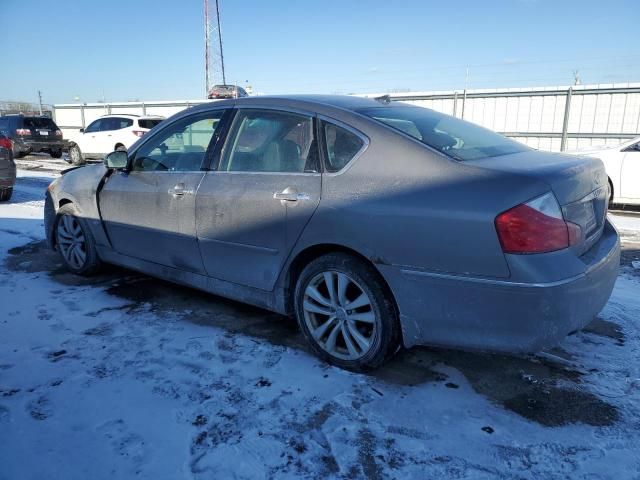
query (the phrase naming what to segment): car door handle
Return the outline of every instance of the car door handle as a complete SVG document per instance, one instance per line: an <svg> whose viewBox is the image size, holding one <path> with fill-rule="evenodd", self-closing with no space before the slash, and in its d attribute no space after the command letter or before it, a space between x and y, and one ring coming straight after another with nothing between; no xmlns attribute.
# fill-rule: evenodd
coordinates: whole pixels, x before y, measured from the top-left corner
<svg viewBox="0 0 640 480"><path fill-rule="evenodd" d="M168 190L169 194L175 197L178 197L183 196L187 194L192 194L193 192L192 190L186 189L184 184L180 183Z"/></svg>
<svg viewBox="0 0 640 480"><path fill-rule="evenodd" d="M299 193L294 189L288 188L281 192L276 192L273 194L273 198L280 201L285 202L295 202L305 200L307 200L311 197L306 193Z"/></svg>

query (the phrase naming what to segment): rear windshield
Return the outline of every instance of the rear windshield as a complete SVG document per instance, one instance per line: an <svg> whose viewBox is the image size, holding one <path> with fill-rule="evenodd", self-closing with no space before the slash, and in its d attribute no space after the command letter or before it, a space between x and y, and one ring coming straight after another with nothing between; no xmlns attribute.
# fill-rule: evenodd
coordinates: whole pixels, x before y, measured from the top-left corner
<svg viewBox="0 0 640 480"><path fill-rule="evenodd" d="M154 127L159 124L162 120L163 119L139 119L138 121L139 127L147 129L150 129Z"/></svg>
<svg viewBox="0 0 640 480"><path fill-rule="evenodd" d="M53 129L53 130L57 129L56 124L52 120L48 118L36 117L25 117L23 124L25 128L48 129Z"/></svg>
<svg viewBox="0 0 640 480"><path fill-rule="evenodd" d="M375 107L357 110L361 113L415 138L421 142L459 161L467 161L516 153L530 150L522 144L469 122L425 108L403 106L391 107Z"/></svg>

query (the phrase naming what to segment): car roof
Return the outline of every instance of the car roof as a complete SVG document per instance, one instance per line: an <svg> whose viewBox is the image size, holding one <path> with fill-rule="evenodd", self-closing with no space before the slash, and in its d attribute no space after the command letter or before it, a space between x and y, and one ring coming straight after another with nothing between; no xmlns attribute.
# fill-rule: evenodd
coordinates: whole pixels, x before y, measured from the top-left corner
<svg viewBox="0 0 640 480"><path fill-rule="evenodd" d="M100 117L98 118L119 118L142 119L164 119L164 118L160 116L148 115L126 114L108 114Z"/></svg>
<svg viewBox="0 0 640 480"><path fill-rule="evenodd" d="M290 107L311 108L319 106L323 107L334 108L355 112L360 109L375 107L381 107L390 106L387 102L381 101L371 98L342 95L324 95L303 94L299 95L278 95L243 97L235 99L218 100L199 105L193 109L200 110L207 110L213 106L230 107L236 105L257 105L266 104L287 106ZM392 106L396 106L404 105L393 102Z"/></svg>

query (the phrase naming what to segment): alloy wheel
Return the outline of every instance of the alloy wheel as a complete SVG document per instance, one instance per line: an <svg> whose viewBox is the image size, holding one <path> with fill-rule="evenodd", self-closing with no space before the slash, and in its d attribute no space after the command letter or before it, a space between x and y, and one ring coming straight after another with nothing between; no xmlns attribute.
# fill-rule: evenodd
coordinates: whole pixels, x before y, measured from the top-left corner
<svg viewBox="0 0 640 480"><path fill-rule="evenodd" d="M68 215L63 215L60 219L57 226L57 238L59 248L64 258L71 267L78 270L83 268L87 259L87 249L85 236L79 223L75 217Z"/></svg>
<svg viewBox="0 0 640 480"><path fill-rule="evenodd" d="M347 274L337 271L324 271L313 277L305 289L302 308L306 325L313 338L321 348L334 357L344 360L355 360L364 356L372 348L378 328L378 321L370 298L362 286Z"/></svg>

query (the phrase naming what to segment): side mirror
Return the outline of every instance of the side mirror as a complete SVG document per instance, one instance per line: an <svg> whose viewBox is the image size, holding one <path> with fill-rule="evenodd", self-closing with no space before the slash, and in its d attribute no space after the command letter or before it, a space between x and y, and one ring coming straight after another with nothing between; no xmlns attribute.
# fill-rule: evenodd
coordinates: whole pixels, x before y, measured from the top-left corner
<svg viewBox="0 0 640 480"><path fill-rule="evenodd" d="M85 129L84 128L80 128L79 131L80 133L84 133Z"/></svg>
<svg viewBox="0 0 640 480"><path fill-rule="evenodd" d="M109 169L114 169L121 170L126 168L128 164L128 160L127 151L118 150L108 154L105 158L104 161L105 166Z"/></svg>

